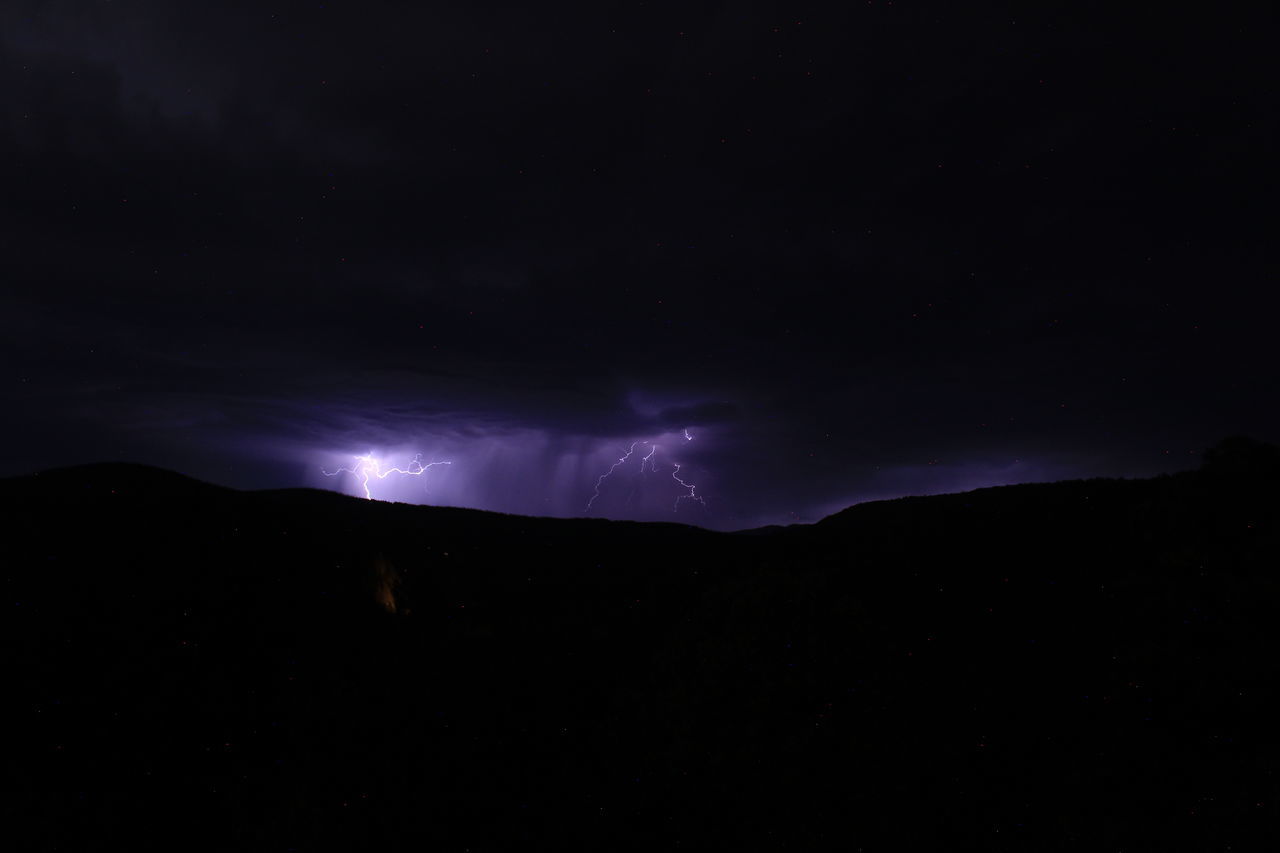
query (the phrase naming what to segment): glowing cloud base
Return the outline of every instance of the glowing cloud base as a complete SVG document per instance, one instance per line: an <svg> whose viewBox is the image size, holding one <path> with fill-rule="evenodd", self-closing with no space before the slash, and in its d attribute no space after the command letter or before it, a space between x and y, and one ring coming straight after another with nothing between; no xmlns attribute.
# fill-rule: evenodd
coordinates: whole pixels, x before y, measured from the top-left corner
<svg viewBox="0 0 1280 853"><path fill-rule="evenodd" d="M410 476L421 476L434 466L443 465L451 465L452 461L436 461L423 464L420 453L416 455L406 468L395 467L382 469L382 463L370 453L356 456L357 464L350 467L342 467L332 472L321 469L326 476L336 476L342 473L349 473L356 477L362 486L366 499L372 500L369 484L370 478L384 479L391 474Z"/></svg>

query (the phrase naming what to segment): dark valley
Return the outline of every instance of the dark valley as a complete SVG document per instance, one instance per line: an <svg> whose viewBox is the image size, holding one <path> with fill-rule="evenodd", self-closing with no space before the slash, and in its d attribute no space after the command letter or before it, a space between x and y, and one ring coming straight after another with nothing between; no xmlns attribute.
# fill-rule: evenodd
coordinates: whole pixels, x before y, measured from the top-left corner
<svg viewBox="0 0 1280 853"><path fill-rule="evenodd" d="M1211 456L1203 470L1145 480L1090 480L1017 486L857 505L816 525L722 534L676 525L513 517L475 511L368 502L311 490L235 492L142 466L93 465L3 481L19 809L50 848L160 847L300 850L373 844L373 849L707 849L726 846L781 849L1249 849L1274 834L1279 799L1276 732L1277 475L1264 452Z"/></svg>

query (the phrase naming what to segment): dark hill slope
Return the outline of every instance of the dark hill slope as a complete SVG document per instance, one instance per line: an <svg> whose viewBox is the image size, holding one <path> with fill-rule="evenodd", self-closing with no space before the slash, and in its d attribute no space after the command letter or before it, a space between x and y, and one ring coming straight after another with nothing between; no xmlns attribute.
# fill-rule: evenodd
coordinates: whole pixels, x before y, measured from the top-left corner
<svg viewBox="0 0 1280 853"><path fill-rule="evenodd" d="M524 518L471 511L373 503L315 491L235 493L147 469L98 466L0 482L8 560L21 810L58 846L247 849L385 848L492 849L1038 849L1261 849L1279 817L1276 630L1279 483L1247 469L1127 481L1073 481L859 505L813 526L723 535L681 526Z"/></svg>

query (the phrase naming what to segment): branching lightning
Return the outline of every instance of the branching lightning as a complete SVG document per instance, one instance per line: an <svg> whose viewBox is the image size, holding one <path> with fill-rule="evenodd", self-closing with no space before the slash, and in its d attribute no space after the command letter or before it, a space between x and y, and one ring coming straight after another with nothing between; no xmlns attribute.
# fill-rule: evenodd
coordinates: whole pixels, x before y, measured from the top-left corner
<svg viewBox="0 0 1280 853"><path fill-rule="evenodd" d="M358 479L364 491L366 498L372 500L369 485L370 476L375 476L379 479L384 479L390 474L400 474L410 476L422 476L430 468L439 465L452 465L451 461L436 461L423 464L421 454L416 455L406 468L395 467L382 470L380 461L371 453L356 456L357 464L350 467L342 467L332 472L322 469L325 476L335 476L341 473L350 473Z"/></svg>
<svg viewBox="0 0 1280 853"><path fill-rule="evenodd" d="M690 499L695 500L701 504L705 509L706 505L702 497L696 494L696 488L694 484L688 483L678 476L682 466L678 463L675 463L672 478L684 488L688 490L687 494L678 495L674 503L673 512L678 512L681 500Z"/></svg>
<svg viewBox="0 0 1280 853"><path fill-rule="evenodd" d="M600 495L603 484L616 470L630 459L639 445L647 444L651 447L649 453L641 458L639 473L644 474L647 468L649 472L657 473L656 455L659 449L658 445L646 439L633 441L629 448L597 479L593 493L585 507L589 512ZM678 475L682 467L680 463L673 463L672 478L686 492L675 497L673 511L678 513L681 501L688 499L696 501L705 508L706 504L702 496L697 494L695 484L687 482ZM694 438L687 429L683 429L683 439L691 442Z"/></svg>
<svg viewBox="0 0 1280 853"><path fill-rule="evenodd" d="M606 472L599 477L596 483L594 493L587 503L586 509L590 510L594 502L600 496L600 488L603 483L618 467L626 462L634 452L636 445L642 443L639 441L634 441L624 455L617 460Z"/></svg>

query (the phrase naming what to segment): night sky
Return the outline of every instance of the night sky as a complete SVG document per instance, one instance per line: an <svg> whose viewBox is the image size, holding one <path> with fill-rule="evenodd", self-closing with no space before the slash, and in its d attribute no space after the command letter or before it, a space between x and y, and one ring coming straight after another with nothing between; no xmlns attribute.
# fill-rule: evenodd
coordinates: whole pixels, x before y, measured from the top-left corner
<svg viewBox="0 0 1280 853"><path fill-rule="evenodd" d="M370 452L389 465L449 460L418 478L393 475L370 484L374 497L534 514L668 520L728 529L815 519L860 500L1062 478L1147 475L1196 467L1202 449L1233 433L1280 439L1274 254L1276 79L1267 4L1049 3L464 3L8 0L0 6L0 313L1 475L85 462L136 460L241 488L316 486L360 494L355 477L322 474ZM597 481L635 443L635 452L605 480L587 514Z"/></svg>

